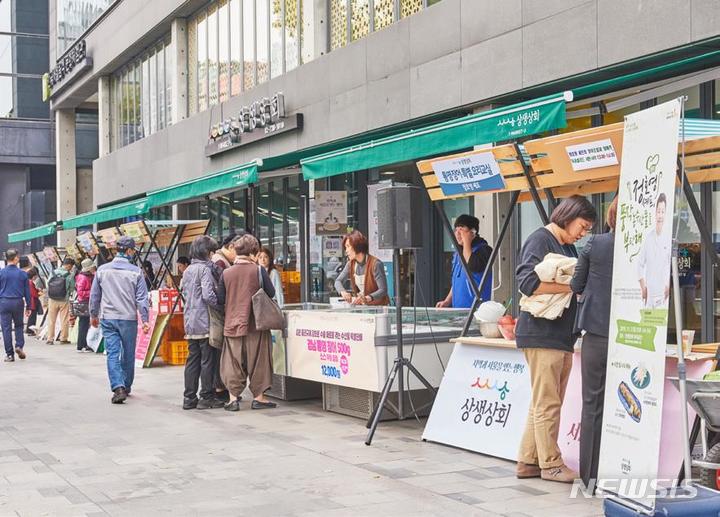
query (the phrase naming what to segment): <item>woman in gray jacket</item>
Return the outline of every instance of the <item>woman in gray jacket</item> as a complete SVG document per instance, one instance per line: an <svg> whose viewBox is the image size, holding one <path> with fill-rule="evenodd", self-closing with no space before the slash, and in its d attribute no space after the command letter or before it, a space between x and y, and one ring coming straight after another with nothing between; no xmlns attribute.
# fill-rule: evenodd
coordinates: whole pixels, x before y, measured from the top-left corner
<svg viewBox="0 0 720 517"><path fill-rule="evenodd" d="M224 403L216 399L214 365L215 352L209 342L210 326L209 307L218 308L218 301L212 274L213 263L209 260L218 247L217 242L209 236L204 235L196 238L191 245L190 251L191 263L184 272L180 286L184 301L184 326L189 352L184 373L184 392L183 409L206 409L223 407ZM201 391L199 400L197 395L199 382Z"/></svg>

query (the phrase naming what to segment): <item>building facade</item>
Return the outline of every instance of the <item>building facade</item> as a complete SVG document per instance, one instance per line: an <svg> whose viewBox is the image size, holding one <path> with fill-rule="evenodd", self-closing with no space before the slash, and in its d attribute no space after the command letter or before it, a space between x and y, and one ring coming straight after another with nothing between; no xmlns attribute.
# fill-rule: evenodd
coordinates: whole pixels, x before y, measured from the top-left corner
<svg viewBox="0 0 720 517"><path fill-rule="evenodd" d="M346 226L373 233L373 185L388 180L421 184L414 163L410 162L305 182L298 166L302 158L515 102L565 90L585 89L569 106L567 131L621 121L625 114L679 95L686 95L688 117L718 118L720 4L712 0L578 0L560 2L465 0L131 0L84 2L98 15L70 28L60 0L50 3L50 51L52 64L74 55L74 65L53 88L51 104L57 128L64 136L74 123L74 114L89 102L97 102L99 122L98 159L92 163L93 207L103 207L256 160L262 160L258 181L252 185L155 208L150 218L210 218L210 233L221 238L236 229L250 228L273 253L292 295L285 299L326 301L333 294L331 278L339 265L336 240L315 234L313 202L321 190L347 192ZM446 294L452 247L430 202L416 208L426 241L415 262L405 258L399 273L418 304L429 305ZM715 285L696 230L689 222L682 238L692 255L684 286L688 327L701 330L706 340L717 334L714 312ZM513 242L508 243L493 279L496 297L508 301L512 292L513 257L524 236L539 224L531 206L524 206L515 217ZM78 213L76 167L72 139L58 136L58 219ZM491 241L496 233L503 197L444 204L449 217L470 211L481 219L482 233ZM715 185L696 188L706 217L718 229ZM272 117L281 91L286 120L294 120L297 127L277 132ZM235 124L244 131L264 125L263 134L235 142L225 137ZM601 211L608 199L599 194L592 199Z"/></svg>

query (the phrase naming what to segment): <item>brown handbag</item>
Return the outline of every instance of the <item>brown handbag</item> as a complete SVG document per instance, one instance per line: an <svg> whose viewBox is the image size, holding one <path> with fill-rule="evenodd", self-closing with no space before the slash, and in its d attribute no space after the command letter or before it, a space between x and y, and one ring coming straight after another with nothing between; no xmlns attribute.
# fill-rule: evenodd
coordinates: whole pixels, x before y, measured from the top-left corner
<svg viewBox="0 0 720 517"><path fill-rule="evenodd" d="M258 266L259 285L259 289L252 297L252 306L256 330L282 330L284 327L284 316L282 311L276 302L267 295L263 288L263 280L261 268L263 266Z"/></svg>

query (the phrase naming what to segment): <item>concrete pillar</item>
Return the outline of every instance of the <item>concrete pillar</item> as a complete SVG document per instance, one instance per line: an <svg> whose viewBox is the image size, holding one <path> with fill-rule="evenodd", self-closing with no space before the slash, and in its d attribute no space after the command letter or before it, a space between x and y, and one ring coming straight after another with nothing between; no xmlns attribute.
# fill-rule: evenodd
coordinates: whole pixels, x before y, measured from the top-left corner
<svg viewBox="0 0 720 517"><path fill-rule="evenodd" d="M314 57L316 58L329 52L329 23L328 14L329 10L328 5L329 4L328 0L314 0L314 21L313 25L314 29L314 40L315 46Z"/></svg>
<svg viewBox="0 0 720 517"><path fill-rule="evenodd" d="M98 80L98 132L99 144L98 149L100 158L111 153L111 123L112 119L111 114L111 80L110 76L101 76Z"/></svg>
<svg viewBox="0 0 720 517"><path fill-rule="evenodd" d="M187 82L188 72L187 31L187 20L183 18L177 18L172 21L171 29L172 53L173 61L168 65L173 67L172 80L172 123L174 124L188 117L188 87Z"/></svg>
<svg viewBox="0 0 720 517"><path fill-rule="evenodd" d="M56 185L57 221L72 216L77 215L76 137L75 132L76 128L75 109L55 111L55 141L56 163ZM76 235L75 230L57 232L57 246L65 246L73 242Z"/></svg>

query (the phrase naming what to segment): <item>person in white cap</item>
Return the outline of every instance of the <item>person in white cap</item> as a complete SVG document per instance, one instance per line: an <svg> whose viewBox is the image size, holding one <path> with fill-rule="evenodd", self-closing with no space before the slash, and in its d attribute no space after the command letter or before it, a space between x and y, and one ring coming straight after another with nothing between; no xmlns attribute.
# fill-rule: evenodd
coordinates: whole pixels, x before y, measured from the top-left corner
<svg viewBox="0 0 720 517"><path fill-rule="evenodd" d="M149 314L148 293L142 270L129 262L136 252L133 238L125 236L117 240L117 254L111 262L103 265L98 268L91 290L90 301L90 314L92 327L101 327L107 353L107 369L113 395L111 400L112 404L123 404L131 391L134 378L135 351L138 325L137 316L139 311L142 322L143 332L147 334L149 330Z"/></svg>
<svg viewBox="0 0 720 517"><path fill-rule="evenodd" d="M95 275L96 268L92 259L86 258L81 263L81 271L76 275L75 280L77 298L73 305L73 314L77 317L78 325L77 352L94 352L87 344L87 336L90 325L90 320L89 303L91 290Z"/></svg>

